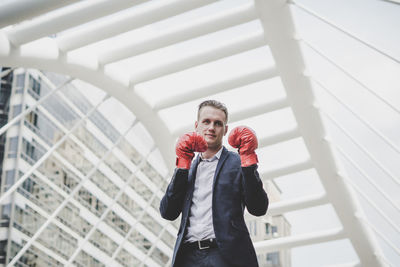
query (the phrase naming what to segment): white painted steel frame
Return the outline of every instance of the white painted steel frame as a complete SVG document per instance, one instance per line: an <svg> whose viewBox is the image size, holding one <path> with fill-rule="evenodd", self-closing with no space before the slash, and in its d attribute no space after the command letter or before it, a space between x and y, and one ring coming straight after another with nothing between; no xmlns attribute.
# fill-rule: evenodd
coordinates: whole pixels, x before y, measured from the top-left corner
<svg viewBox="0 0 400 267"><path fill-rule="evenodd" d="M83 123L93 112L97 110L98 106L104 103L109 97L107 94L97 105L91 108L84 118L80 119L74 126L43 155L21 178L0 197L0 204L21 185L32 173L35 170L61 145L75 129ZM67 204L69 199L73 197L76 192L80 189L84 180L81 180L79 184L72 191L68 198L63 201L63 202L53 213L31 238L23 247L12 260L7 266L13 266L16 262L22 255L39 236L48 225L54 220L56 216L63 207Z"/></svg>
<svg viewBox="0 0 400 267"><path fill-rule="evenodd" d="M54 1L52 0L37 0L33 1L29 0L6 0L1 4L0 13L0 28L20 22L34 17L50 11L73 3L79 1L77 0Z"/></svg>
<svg viewBox="0 0 400 267"><path fill-rule="evenodd" d="M347 185L343 180L329 144L323 141L325 133L318 111L314 106L310 81L303 75L304 65L298 45L294 39L293 25L286 1L280 0L255 0L255 6L251 5L239 10L202 21L189 27L183 27L162 35L143 41L130 43L105 51L94 60L70 57L69 51L118 34L215 1L184 1L171 1L171 5L155 7L152 11L125 17L117 22L102 22L107 29L103 32L91 32L101 26L89 26L52 40L41 41L41 45L50 52L43 56L33 44L27 44L21 49L18 45L72 26L66 24L61 29L51 24L50 16L32 20L32 24L24 23L7 33L0 32L0 59L4 65L14 67L23 66L49 70L66 74L87 81L113 95L130 109L151 133L168 166L173 166L173 145L175 137L190 127L179 129L168 135L168 128L158 115L159 110L170 107L214 93L221 92L280 75L285 86L288 98L276 103L250 109L239 114L233 113L233 121L291 106L298 122L297 128L260 140L261 147L302 136L311 155L311 159L260 174L267 180L287 174L315 167L320 176L327 193L271 204L270 211L272 215L328 203L332 203L340 218L344 228L305 235L288 237L258 242L255 245L258 251L271 251L344 238L350 238L360 258L362 265L366 262L382 267L384 261L364 220L360 215L360 209ZM276 67L256 71L197 89L193 92L182 94L180 99L168 98L156 103L154 107L149 107L134 90L135 84L153 79L191 67L206 63L265 45L266 36L276 62ZM264 36L255 35L195 54L183 59L150 69L139 76L133 75L126 81L105 72L103 66L131 56L136 55L253 20L256 10L265 31ZM111 13L101 7L101 3L106 4L106 0L94 5L93 19ZM71 21L71 14L65 13L54 18L59 21ZM111 260L115 257L124 244L120 244ZM125 3L121 0L114 10L122 7ZM0 203L6 198L2 195ZM33 17L36 13L27 14ZM157 195L154 191L152 198ZM164 232L165 226L159 235Z"/></svg>
<svg viewBox="0 0 400 267"><path fill-rule="evenodd" d="M289 102L288 102L286 97L282 97L282 98L272 101L268 103L264 103L253 106L239 112L232 112L229 116L229 122L231 123L262 114L270 112L289 107ZM187 132L193 129L193 124L188 124L174 130L172 133L173 136L177 137L184 132Z"/></svg>
<svg viewBox="0 0 400 267"><path fill-rule="evenodd" d="M70 101L61 95L60 96L69 106L69 107L82 117L85 116L80 110L76 108L73 104L69 103ZM85 145L80 143L79 139L73 137L75 136L73 134L71 137L73 141L80 145L83 149L88 149ZM162 194L161 190L155 190L153 194L156 196L160 197L163 195ZM158 216L154 217L153 215L149 215L152 216L154 220L155 219L157 223L164 224L164 223L160 221ZM67 130L61 125L56 125L65 132L67 132ZM147 181L143 181L144 184L149 188L152 186L145 182ZM136 202L138 202L136 198L135 197L131 195L130 197ZM139 170L137 166L134 171L131 172L135 173ZM114 143L111 147L117 147L115 146L119 143ZM172 228L168 227L168 230L171 234L171 229ZM99 163L104 161L103 160L99 160L101 161L97 164L101 164ZM121 190L123 188L125 191L126 187L122 187ZM112 151L112 148L107 148ZM175 234L175 231L173 231L172 234ZM109 207L111 207L110 204L108 203ZM41 111L45 112L45 109ZM168 181L165 178L164 181ZM168 224L164 226L169 226L169 224ZM60 159L58 159L62 161L64 160ZM102 221L101 218L100 221ZM137 225L137 223L134 224ZM57 157L57 152L56 155Z"/></svg>
<svg viewBox="0 0 400 267"><path fill-rule="evenodd" d="M337 96L333 93L327 87L322 84L322 82L315 78L311 77L308 77L312 80L311 81L316 83L317 84L327 93L334 99L350 113L354 116L363 124L370 130L375 134L390 147L398 153L400 154L400 148L391 141L378 130L373 127L369 122L356 112L347 104L343 101Z"/></svg>
<svg viewBox="0 0 400 267"><path fill-rule="evenodd" d="M157 195L156 190L152 195L147 204L143 209L140 214L135 223L135 224L132 225L130 230L129 230L124 239L119 245L118 243L118 248L114 252L110 260L106 265L107 266L112 263L110 262L115 259L118 255L118 254L123 247L124 243L126 243L129 237L136 228L137 225L142 219L146 213L147 211L151 206L152 200L153 202ZM168 181L166 178L163 183L159 185L159 189L161 189ZM166 225L172 224L169 222ZM164 226L163 229L165 228Z"/></svg>
<svg viewBox="0 0 400 267"><path fill-rule="evenodd" d="M312 233L302 234L296 236L284 237L277 238L269 240L255 242L254 246L257 252L270 252L289 249L294 247L308 245L325 242L337 240L341 239L346 238L346 234L345 229L341 228L334 228L336 229L324 230Z"/></svg>
<svg viewBox="0 0 400 267"><path fill-rule="evenodd" d="M57 92L62 99L67 102L67 105L69 103L71 109L73 110L82 117L82 121L83 120L89 116L84 114L66 99L61 95L59 94L58 90L71 80L72 79L69 79L63 83L48 94L49 95L43 96L46 98L56 92ZM70 131L58 123L56 119L52 118L51 114L47 114L52 121L57 124L57 125L65 134L69 134L72 130ZM69 233L76 238L80 240L80 238L76 236L76 234L63 227L63 225L56 220L54 219L55 220L48 219L53 223L54 223L61 228L65 230ZM52 183L49 184L47 178L43 177L42 176L42 175L35 170L33 173L38 176L44 181L52 187ZM88 149L85 145L81 144L81 143L78 139L74 138L73 134L69 135L73 141L78 143L84 149ZM53 153L56 158L65 163L63 158L55 151ZM38 102L44 102L42 101L37 101L35 105L33 106L37 107L38 106L39 110L40 110L46 114L47 112L40 106L37 105ZM110 153L118 144L118 141L117 140L109 149ZM104 160L106 156L105 155L95 166L99 166ZM160 197L161 192L156 190L155 192L154 190L154 195ZM46 146L48 146L48 145L42 142L38 142L41 143L48 150L52 149L51 148ZM46 218L51 216L46 213L47 212L40 214ZM62 195L70 200L71 200L70 195L65 196L65 192L60 194ZM166 227L170 225L168 224L164 224L164 228L169 230L170 232L170 227ZM135 172L139 170L140 166L135 168L134 174ZM119 142L126 135L124 134L120 139ZM125 189L127 188L123 186L120 190ZM131 128L138 122L137 120L136 123L133 124ZM90 178L91 174L91 173L87 174ZM34 240L32 244L37 244ZM97 171L97 167L93 168ZM129 128L128 130L126 133L129 133ZM24 115L27 113L25 110ZM50 84L50 87L52 87L52 84ZM165 178L164 181L168 181ZM147 183L146 186L150 186ZM60 193L58 189L56 191ZM135 225L139 225L136 222ZM94 173L92 169L91 171L93 173ZM175 234L175 231L172 233ZM133 200L136 201L136 199ZM79 203L78 206L80 206ZM161 225L163 224L162 222Z"/></svg>
<svg viewBox="0 0 400 267"><path fill-rule="evenodd" d="M340 152L344 157L347 160L364 176L369 183L376 187L375 188L381 195L389 201L395 209L399 210L399 207L392 200L388 199L387 194L383 191L381 187L379 186L371 179L365 173L351 158L342 148L336 146L336 150ZM337 127L355 144L359 146L358 142L335 120L332 116L325 112L321 112L324 116L330 120ZM400 228L397 227L391 219L381 212L383 210L377 208L376 204L372 202L368 199L367 201L369 202L371 206L375 208L390 225L400 234ZM355 190L360 194L365 197L366 195L358 189L357 185L353 182L346 176L343 173L342 175ZM393 181L400 185L399 180L395 176L391 176ZM386 168L381 169L385 172L387 172ZM329 142L331 140L327 139L325 140ZM374 161L375 165L377 163Z"/></svg>
<svg viewBox="0 0 400 267"><path fill-rule="evenodd" d="M400 213L400 208L388 195L379 184L376 183L359 165L345 152L341 149L337 147L336 146L336 150L355 168L368 182L376 191L378 191L381 196L396 210ZM398 232L400 233L400 229Z"/></svg>
<svg viewBox="0 0 400 267"><path fill-rule="evenodd" d="M237 88L254 83L273 78L279 76L275 67L271 67L269 68L263 68L240 74L237 76L220 81L198 88L179 94L179 96L166 96L162 101L156 102L153 108L155 111L174 106L185 103L185 102L215 94Z"/></svg>
<svg viewBox="0 0 400 267"><path fill-rule="evenodd" d="M158 1L159 5L153 6L144 11L131 14L126 14L120 15L111 22L109 21L101 21L94 25L89 25L84 28L78 29L73 32L60 36L57 40L58 45L61 50L65 52L73 50L87 45L96 42L112 37L118 34L144 26L155 22L190 10L199 7L215 2L217 0L167 0L163 1Z"/></svg>
<svg viewBox="0 0 400 267"><path fill-rule="evenodd" d="M176 230L173 226L171 230L171 224L161 220L160 216L155 216L150 213L148 209L151 206L147 205L152 203L151 202L147 203L143 209L148 212L151 217L159 224L164 226L164 227L170 234L175 235ZM163 184L160 185L156 185L156 190L151 194L156 197L162 198L162 193L161 189ZM127 166L133 174L130 179L132 179L134 174L140 171L140 167L147 161L143 161L137 166L133 170ZM112 202L107 204L108 208L107 209L102 216L102 217L106 214L109 209L111 210L116 200L120 197L117 195ZM72 109L83 118L84 114L72 104L69 104L71 109ZM145 185L149 191L154 190L149 188L155 187L151 184L146 181L141 180ZM117 147L118 141L108 148L111 152ZM73 140L77 143L82 147L87 149L85 145L80 143L79 139L74 138ZM126 189L130 187L123 186L120 188L120 192L127 193ZM138 199L133 195L129 193L129 197L136 202L139 203ZM140 224L140 219L136 219L132 227L136 226ZM79 246L81 249L87 239L85 238L83 242ZM105 218L100 218L96 225L101 222ZM64 97L61 98L68 103L69 101ZM131 128L139 121L136 120ZM148 155L150 155L153 150L152 148ZM128 131L121 137L123 137L130 131ZM167 178L165 177L163 181L166 182ZM102 158L99 163L104 161ZM144 216L145 212L143 210L142 213ZM87 237L90 235L90 233L85 236ZM71 263L71 259L67 262ZM128 184L126 181L124 184ZM129 235L125 236L129 238ZM147 159L147 156L144 158ZM115 259L115 253L114 257Z"/></svg>
<svg viewBox="0 0 400 267"><path fill-rule="evenodd" d="M253 49L258 48L265 45L265 41L262 34L255 32L257 33L250 33L243 36L239 36L233 40L229 40L218 46L204 49L203 51L194 52L184 58L178 58L164 64L157 65L149 70L137 74L133 74L130 79L131 86L134 86L135 84L144 82L164 76L169 74L174 73L196 66L200 65L247 51Z"/></svg>
<svg viewBox="0 0 400 267"><path fill-rule="evenodd" d="M73 253L68 260L67 265L68 266L70 266L78 254L94 232L94 231L98 229L98 225L105 219L108 214L112 209L112 208L117 202L119 198L124 192L124 188L129 185L129 184L135 177L136 172L133 172L130 177L126 180L123 187L119 189L119 190L117 194L110 205L108 205L106 209L100 217L101 218L97 218L97 222L95 224L85 236L83 240L84 241L81 241L79 245ZM147 155L143 157L141 161L138 165L136 171L138 171L147 161L148 156L153 152L155 148L153 147ZM121 136L120 140L124 140L123 139L130 130L134 127L136 123L134 123L126 132L126 133ZM115 147L117 146L119 142L115 142ZM105 159L106 157L102 158ZM111 154L111 149L110 152Z"/></svg>
<svg viewBox="0 0 400 267"><path fill-rule="evenodd" d="M96 171L98 167L104 160L108 155L108 154L112 152L112 148L113 150L125 136L135 125L138 121L136 121L126 132L126 133L121 136L118 141L114 143L112 147L108 150L107 154L103 156L103 157L91 171L81 180L77 186L82 186L83 184L87 179L89 177ZM73 192L71 194L67 196L63 203L60 206L48 219L44 224L57 222L54 217L57 216L57 211L58 211L64 207L73 196ZM89 235L87 233L86 237L83 242L80 242L80 244L79 248L81 248L84 244ZM100 220L98 221L102 221L104 214L106 214L108 210L112 208L112 205L107 207L107 209ZM36 233L39 235L44 229L44 227L39 229ZM140 168L140 166L137 166L136 170L138 171ZM142 164L147 161L145 160L141 160ZM29 249L28 244L26 244L26 249ZM126 189L125 188L125 187L120 188L120 190ZM113 202L114 204L117 199L116 197ZM157 196L157 191L153 193ZM134 172L131 177L131 180L133 176L134 178ZM96 228L96 224L92 229ZM34 239L35 236L31 238ZM136 254L135 257L137 257Z"/></svg>
<svg viewBox="0 0 400 267"><path fill-rule="evenodd" d="M317 54L323 58L337 68L343 72L346 76L350 78L359 85L365 89L371 94L384 103L394 111L398 114L400 114L400 109L394 105L388 100L378 94L368 86L364 83L358 79L347 70L339 64L335 62L332 58L323 53L315 47L309 42L303 39L298 40L300 41Z"/></svg>
<svg viewBox="0 0 400 267"><path fill-rule="evenodd" d="M215 15L206 19L201 19L180 26L168 31L161 32L157 35L144 40L135 40L133 39L108 50L99 55L99 60L100 64L104 65L151 51L177 43L231 27L248 22L256 18L254 7L255 6L250 4L243 7L236 8L227 11L222 14Z"/></svg>
<svg viewBox="0 0 400 267"><path fill-rule="evenodd" d="M275 178L287 175L306 170L310 169L314 167L313 163L310 158L306 160L298 163L291 164L293 165L288 165L275 169L267 171L261 172L260 175L263 179L267 180L271 180Z"/></svg>
<svg viewBox="0 0 400 267"><path fill-rule="evenodd" d="M74 79L70 78L65 82L58 86L47 94L47 95L44 96L38 101L33 105L30 106L22 112L9 121L9 122L0 128L0 135L1 135L6 131L15 123L21 119L37 107L41 105L44 101L68 84Z"/></svg>
<svg viewBox="0 0 400 267"><path fill-rule="evenodd" d="M3 70L0 74L0 78L2 78L12 72L15 68L11 68L7 70Z"/></svg>
<svg viewBox="0 0 400 267"><path fill-rule="evenodd" d="M128 8L146 1L147 0L138 0L134 1L128 0L115 0L111 1L107 0L98 0L94 1L81 1L73 5L68 6L61 9L33 19L29 21L26 21L8 31L7 34L13 45L18 46L38 39L85 23L103 16L108 15L126 8ZM58 1L49 1L52 2L60 2Z"/></svg>
<svg viewBox="0 0 400 267"><path fill-rule="evenodd" d="M50 156L68 137L80 124L84 122L87 117L96 110L97 106L101 105L109 96L107 94L106 96L103 100L90 110L90 111L84 118L80 120L70 129L68 133L67 133L52 146L51 149L46 152L22 177L5 192L0 196L0 204L2 204L11 194L15 192L18 187L31 175L34 170L35 170Z"/></svg>
<svg viewBox="0 0 400 267"><path fill-rule="evenodd" d="M346 130L333 118L328 113L321 111L324 115L328 119L335 124L335 126L339 128L345 136L347 136L352 143L358 148L373 162L378 166L380 170L386 174L392 181L398 185L400 185L400 179L391 171L384 167L384 165L369 151L358 141Z"/></svg>
<svg viewBox="0 0 400 267"><path fill-rule="evenodd" d="M337 161L334 156L332 147L322 139L327 135L318 110L314 107L315 101L310 80L303 73L305 66L299 44L295 39L294 25L288 4L281 0L254 0L266 35L268 36L270 48L275 60L290 103L311 158L327 193L327 197L334 208L344 228L331 236L336 239L348 237L351 241L363 266L384 266L380 257L382 253L370 229L363 221L353 215L356 214L362 216L362 210L352 190L338 173L341 170ZM311 236L303 239L299 244L306 244L310 239L322 237L324 235L316 233L315 238ZM280 245L284 248L297 241L295 237L287 237L288 243ZM268 247L272 243L279 242L279 240L273 240L268 244L264 241L264 246L257 244L258 248Z"/></svg>
<svg viewBox="0 0 400 267"><path fill-rule="evenodd" d="M313 11L309 8L302 4L297 1L291 0L289 0L288 3L292 4L298 8L314 17L315 17L322 21L328 25L343 33L349 37L358 41L358 42L363 44L373 50L381 54L387 58L389 58L395 62L399 63L400 65L400 61L394 57L393 57L389 54L379 49L370 43L360 38L359 38L350 32L337 25L336 24Z"/></svg>

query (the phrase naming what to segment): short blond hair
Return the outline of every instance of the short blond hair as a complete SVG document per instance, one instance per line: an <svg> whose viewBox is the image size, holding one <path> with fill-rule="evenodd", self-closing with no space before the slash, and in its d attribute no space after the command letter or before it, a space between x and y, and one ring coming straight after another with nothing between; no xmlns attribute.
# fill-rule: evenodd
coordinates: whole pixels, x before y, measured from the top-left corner
<svg viewBox="0 0 400 267"><path fill-rule="evenodd" d="M198 108L198 112L197 117L199 121L200 113L200 112L203 107L210 106L220 110L224 112L226 116L225 123L227 123L228 119L228 111L226 105L216 100L206 100L199 104Z"/></svg>

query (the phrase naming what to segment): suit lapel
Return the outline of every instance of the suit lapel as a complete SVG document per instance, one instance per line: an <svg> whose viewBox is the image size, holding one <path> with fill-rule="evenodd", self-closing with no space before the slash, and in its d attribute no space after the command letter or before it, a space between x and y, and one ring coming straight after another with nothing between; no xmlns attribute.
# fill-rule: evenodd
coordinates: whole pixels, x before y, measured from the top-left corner
<svg viewBox="0 0 400 267"><path fill-rule="evenodd" d="M215 186L215 185L219 176L219 172L220 172L225 161L228 156L228 152L226 148L224 146L219 160L217 166L214 177L213 182L213 191Z"/></svg>

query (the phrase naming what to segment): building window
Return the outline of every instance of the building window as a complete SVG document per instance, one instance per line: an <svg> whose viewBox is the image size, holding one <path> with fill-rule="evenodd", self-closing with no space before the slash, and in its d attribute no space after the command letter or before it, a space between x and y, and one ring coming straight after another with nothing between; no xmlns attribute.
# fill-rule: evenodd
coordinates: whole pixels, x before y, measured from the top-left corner
<svg viewBox="0 0 400 267"><path fill-rule="evenodd" d="M265 233L268 235L270 232L270 225L271 224L267 223L265 225Z"/></svg>
<svg viewBox="0 0 400 267"><path fill-rule="evenodd" d="M31 112L27 115L26 116L26 120L30 123L35 126L37 126L38 116L36 113L32 112Z"/></svg>
<svg viewBox="0 0 400 267"><path fill-rule="evenodd" d="M19 87L24 87L25 73L21 74L18 74L16 80L16 86Z"/></svg>
<svg viewBox="0 0 400 267"><path fill-rule="evenodd" d="M271 229L272 235L275 237L279 236L278 235L278 230L277 226L272 226Z"/></svg>
<svg viewBox="0 0 400 267"><path fill-rule="evenodd" d="M8 121L8 117L7 113L5 114L0 114L0 127L4 126Z"/></svg>
<svg viewBox="0 0 400 267"><path fill-rule="evenodd" d="M11 204L7 204L2 206L1 215L1 221L0 226L3 227L8 227L9 225L10 216L11 212Z"/></svg>
<svg viewBox="0 0 400 267"><path fill-rule="evenodd" d="M4 264L5 262L6 252L7 248L7 244L8 240L1 240L0 243L0 264Z"/></svg>
<svg viewBox="0 0 400 267"><path fill-rule="evenodd" d="M9 99L10 99L11 89L1 87L0 90L0 108L2 111L4 113L8 111Z"/></svg>
<svg viewBox="0 0 400 267"><path fill-rule="evenodd" d="M29 76L29 86L31 90L32 90L34 94L33 95L34 98L37 99L40 97L41 81L40 76L38 81L31 76Z"/></svg>
<svg viewBox="0 0 400 267"><path fill-rule="evenodd" d="M13 112L12 116L13 118L20 114L22 110L22 105L21 104L13 106Z"/></svg>
<svg viewBox="0 0 400 267"><path fill-rule="evenodd" d="M35 147L28 142L26 142L25 147L25 154L30 157L30 158L35 159Z"/></svg>
<svg viewBox="0 0 400 267"><path fill-rule="evenodd" d="M267 262L267 266L272 267L278 267L280 266L279 253L280 252L275 252L271 253L268 253L266 257Z"/></svg>
<svg viewBox="0 0 400 267"><path fill-rule="evenodd" d="M18 142L18 137L11 137L9 140L9 145L8 158L16 158L17 154Z"/></svg>
<svg viewBox="0 0 400 267"><path fill-rule="evenodd" d="M15 170L8 170L5 175L6 177L5 185L7 189L10 186L14 184Z"/></svg>

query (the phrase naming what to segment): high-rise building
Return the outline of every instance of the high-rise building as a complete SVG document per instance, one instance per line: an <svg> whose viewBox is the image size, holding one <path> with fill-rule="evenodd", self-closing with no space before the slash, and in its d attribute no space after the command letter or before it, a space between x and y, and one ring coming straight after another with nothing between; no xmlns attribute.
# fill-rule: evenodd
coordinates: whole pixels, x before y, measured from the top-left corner
<svg viewBox="0 0 400 267"><path fill-rule="evenodd" d="M0 68L0 73L3 73L9 71L6 75L2 76L0 80L0 128L4 126L8 122L9 105L9 101L11 93L11 87L13 78L13 74L9 68ZM5 133L0 136L0 184L1 184L4 176L2 174L2 169L4 157L6 135ZM5 254L6 240L0 240L0 263L4 263L5 259ZM3 227L2 223L1 221L1 227Z"/></svg>
<svg viewBox="0 0 400 267"><path fill-rule="evenodd" d="M3 151L4 158L1 189L3 193L13 185L21 176L30 175L2 207L1 220L1 264L9 262L30 240L34 240L18 261L18 266L64 266L69 260L78 266L136 266L145 259L149 265L160 266L167 264L174 242L176 227L161 219L158 212L159 201L166 184L165 180L127 138L123 137L99 111L92 112L86 121L84 118L93 105L72 85L68 84L41 104L37 105L40 98L50 93L67 78L52 74L44 74L38 71L18 69L1 80L8 80L1 88L3 114L7 114L7 94L11 92L9 119L13 118L28 108L35 107L8 129ZM61 143L53 152L48 153L59 142ZM2 116L2 125L6 122Z"/></svg>
<svg viewBox="0 0 400 267"><path fill-rule="evenodd" d="M1 264L6 264L22 251L16 266L63 266L69 263L80 266L167 266L171 257L179 220L171 223L162 219L158 211L159 203L170 177L162 175L160 170L149 162L146 153L140 152L138 140L122 135L105 116L92 105L76 86L68 82L68 77L34 70L17 69L3 77L1 106L6 117L2 121L2 126L17 116L23 117L2 135L4 159L2 172L1 191L2 195L22 178L26 179L1 207L0 250ZM249 218L248 223L253 240L272 239L278 226L281 232L289 228L282 218ZM259 255L260 266L289 266L283 251ZM280 196L272 183L265 186L274 199ZM252 232L252 223L265 231ZM141 126L138 122L132 129Z"/></svg>
<svg viewBox="0 0 400 267"><path fill-rule="evenodd" d="M278 215L274 216L264 216L260 218L252 216L245 216L247 226L251 237L254 242L273 239L279 237L290 236L291 226L287 219L282 215ZM290 250L286 249L287 250L281 250L266 252L257 252L257 256L260 267L272 267L291 266L291 257ZM267 180L264 184L269 196L270 203L279 202L281 193L273 181Z"/></svg>

